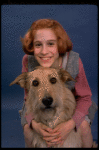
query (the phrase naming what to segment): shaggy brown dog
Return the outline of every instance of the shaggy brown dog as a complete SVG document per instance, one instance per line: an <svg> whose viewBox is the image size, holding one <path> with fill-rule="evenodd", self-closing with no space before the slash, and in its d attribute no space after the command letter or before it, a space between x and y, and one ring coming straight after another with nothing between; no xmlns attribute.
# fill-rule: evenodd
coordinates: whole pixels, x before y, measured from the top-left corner
<svg viewBox="0 0 99 150"><path fill-rule="evenodd" d="M41 67L37 67L37 69L31 72L24 73L18 76L10 85L17 84L19 84L22 88L26 88L28 91L28 96L26 102L27 113L28 115L31 111L32 112L35 118L35 121L40 122L51 128L54 128L59 124L72 118L73 115L75 110L76 104L75 98L74 97L71 91L67 88L66 83L66 81L72 80L75 81L70 75L68 72L62 69L45 68ZM82 147L82 142L81 138L80 131L79 128L76 133L75 130L72 130L65 141L62 147ZM33 135L33 139L32 146L35 147L40 147L42 148L47 147L47 144L39 134L34 130L30 133ZM55 146L58 147L59 147L59 145Z"/></svg>

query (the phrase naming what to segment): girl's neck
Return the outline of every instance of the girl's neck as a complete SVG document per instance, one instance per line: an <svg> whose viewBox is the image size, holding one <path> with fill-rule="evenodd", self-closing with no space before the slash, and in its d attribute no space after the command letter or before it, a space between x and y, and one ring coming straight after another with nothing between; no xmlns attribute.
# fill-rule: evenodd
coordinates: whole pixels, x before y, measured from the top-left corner
<svg viewBox="0 0 99 150"><path fill-rule="evenodd" d="M56 68L60 69L62 64L62 57L61 56L52 64L51 68Z"/></svg>

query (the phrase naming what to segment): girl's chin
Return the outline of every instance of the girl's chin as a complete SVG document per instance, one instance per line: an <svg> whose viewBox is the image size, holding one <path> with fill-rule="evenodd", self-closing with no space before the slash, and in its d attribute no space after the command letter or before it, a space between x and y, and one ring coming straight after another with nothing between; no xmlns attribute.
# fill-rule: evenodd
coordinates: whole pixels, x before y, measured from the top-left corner
<svg viewBox="0 0 99 150"><path fill-rule="evenodd" d="M52 64L41 64L43 63L39 64L43 67L48 67L48 68L52 66Z"/></svg>

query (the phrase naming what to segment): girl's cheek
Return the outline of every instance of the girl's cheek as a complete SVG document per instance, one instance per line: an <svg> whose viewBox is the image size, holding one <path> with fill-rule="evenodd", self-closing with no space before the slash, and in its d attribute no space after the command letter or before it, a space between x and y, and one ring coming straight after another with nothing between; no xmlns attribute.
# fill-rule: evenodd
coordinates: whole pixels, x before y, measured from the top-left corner
<svg viewBox="0 0 99 150"><path fill-rule="evenodd" d="M57 50L53 50L52 53L53 54L57 54L59 52Z"/></svg>
<svg viewBox="0 0 99 150"><path fill-rule="evenodd" d="M51 53L56 56L57 56L58 58L59 54L58 50L53 50Z"/></svg>
<svg viewBox="0 0 99 150"><path fill-rule="evenodd" d="M36 54L36 55L40 53L40 49L34 49L34 54Z"/></svg>

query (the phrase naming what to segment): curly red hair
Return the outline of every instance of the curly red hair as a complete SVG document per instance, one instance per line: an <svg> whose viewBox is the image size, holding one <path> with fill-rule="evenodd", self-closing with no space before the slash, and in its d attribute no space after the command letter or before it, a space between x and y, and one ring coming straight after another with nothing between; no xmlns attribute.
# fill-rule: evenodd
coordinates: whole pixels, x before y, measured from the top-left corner
<svg viewBox="0 0 99 150"><path fill-rule="evenodd" d="M52 29L55 34L57 37L58 49L59 55L64 55L65 53L66 52L72 50L72 43L69 37L66 32L60 24L60 23L55 20L51 19L40 19L34 22L33 23L25 35L24 38L21 38L22 46L23 44L23 49L26 54L32 55L34 54L33 51L34 51L33 48L33 41L37 30L41 29L48 28Z"/></svg>

